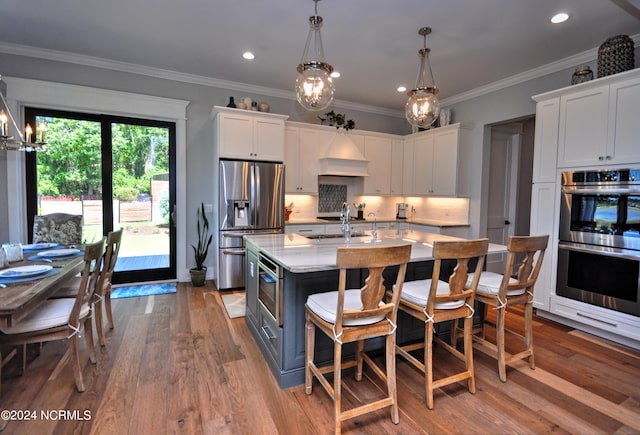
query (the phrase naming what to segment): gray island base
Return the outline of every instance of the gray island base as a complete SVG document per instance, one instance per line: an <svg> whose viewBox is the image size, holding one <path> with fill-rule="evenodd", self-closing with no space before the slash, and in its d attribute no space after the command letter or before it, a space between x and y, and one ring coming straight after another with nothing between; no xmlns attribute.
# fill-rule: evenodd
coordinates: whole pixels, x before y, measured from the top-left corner
<svg viewBox="0 0 640 435"><path fill-rule="evenodd" d="M305 343L305 304L309 294L337 290L339 269L335 265L337 246L347 246L343 238L313 240L297 234L279 234L245 236L246 248L246 323L278 383L282 389L304 383ZM350 246L375 243L379 245L412 244L411 262L408 266L405 280L410 281L430 278L433 270L432 246L435 240L461 240L453 237L407 230L384 230L378 232L378 238L375 242L370 235L351 238ZM400 344L424 339L424 324L399 312L397 340ZM331 364L333 360L333 342L322 334L316 334L315 359ZM359 288L366 277L361 270L353 270L348 273L348 285L352 288ZM365 348L368 352L384 348L384 342L381 338L367 341ZM395 280L398 268L385 270L385 285L389 288ZM506 246L490 244L489 254L506 252ZM443 268L440 279L447 280L453 266ZM348 358L353 355L355 346L345 346L344 357ZM438 326L438 334L448 334L449 324L442 324Z"/></svg>

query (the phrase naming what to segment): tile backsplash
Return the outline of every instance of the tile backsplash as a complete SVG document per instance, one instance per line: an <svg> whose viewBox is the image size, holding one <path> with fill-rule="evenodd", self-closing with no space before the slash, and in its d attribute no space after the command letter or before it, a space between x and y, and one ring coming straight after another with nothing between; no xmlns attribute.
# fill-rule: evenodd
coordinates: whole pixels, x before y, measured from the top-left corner
<svg viewBox="0 0 640 435"><path fill-rule="evenodd" d="M347 201L347 184L319 184L318 199L318 213L327 213L340 212L342 209L342 204Z"/></svg>

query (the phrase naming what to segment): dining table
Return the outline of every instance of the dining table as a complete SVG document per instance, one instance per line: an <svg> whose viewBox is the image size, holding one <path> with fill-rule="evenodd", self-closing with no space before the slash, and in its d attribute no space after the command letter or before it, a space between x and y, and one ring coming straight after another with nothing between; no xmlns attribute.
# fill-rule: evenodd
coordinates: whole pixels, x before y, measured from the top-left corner
<svg viewBox="0 0 640 435"><path fill-rule="evenodd" d="M62 287L72 278L83 270L84 260L83 252L78 249L68 249L72 254L68 255L42 255L44 252L25 252L23 260L13 262L7 267L0 269L0 329L14 326Z"/></svg>

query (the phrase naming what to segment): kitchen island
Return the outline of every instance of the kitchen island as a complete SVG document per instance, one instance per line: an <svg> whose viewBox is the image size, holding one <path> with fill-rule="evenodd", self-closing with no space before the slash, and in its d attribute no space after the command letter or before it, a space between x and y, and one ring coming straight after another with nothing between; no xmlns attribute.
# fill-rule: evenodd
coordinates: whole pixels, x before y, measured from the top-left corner
<svg viewBox="0 0 640 435"><path fill-rule="evenodd" d="M305 317L304 306L309 295L314 293L337 290L339 272L336 266L336 254L338 246L346 246L344 237L312 239L297 234L245 235L247 252L246 259L246 323L282 389L304 383L305 339ZM432 247L435 240L461 240L453 237L409 230L381 230L375 242L370 234L351 238L350 247L374 243L381 246L412 244L411 259L405 277L406 281L431 278L433 264ZM397 342L407 342L422 339L424 332L424 324L408 316L399 316ZM316 361L332 362L333 354L332 342L321 334L316 334ZM359 288L365 277L362 271L349 271L347 278L349 288ZM385 273L385 283L389 288L394 281L398 268L389 268ZM506 251L506 246L490 244L489 253L501 253ZM383 340L372 340L366 344L368 350L382 347ZM452 271L444 266L441 278L446 280ZM349 355L353 348L345 347L345 355Z"/></svg>

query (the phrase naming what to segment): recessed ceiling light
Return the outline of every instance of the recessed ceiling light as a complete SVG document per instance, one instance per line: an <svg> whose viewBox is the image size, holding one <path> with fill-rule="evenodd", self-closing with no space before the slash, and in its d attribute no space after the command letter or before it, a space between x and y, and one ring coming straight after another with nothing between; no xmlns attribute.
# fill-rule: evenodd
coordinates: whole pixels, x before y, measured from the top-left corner
<svg viewBox="0 0 640 435"><path fill-rule="evenodd" d="M334 71L329 75L333 78L339 78L341 75L341 73L337 71Z"/></svg>
<svg viewBox="0 0 640 435"><path fill-rule="evenodd" d="M407 90L406 86L399 86L397 89L398 92L406 92Z"/></svg>
<svg viewBox="0 0 640 435"><path fill-rule="evenodd" d="M247 52L249 51L242 53L242 57L247 60L251 60L255 59L255 55L251 52Z"/></svg>
<svg viewBox="0 0 640 435"><path fill-rule="evenodd" d="M558 13L551 17L550 22L556 24L561 23L567 21L569 17L569 14L564 12L560 12L562 13Z"/></svg>

